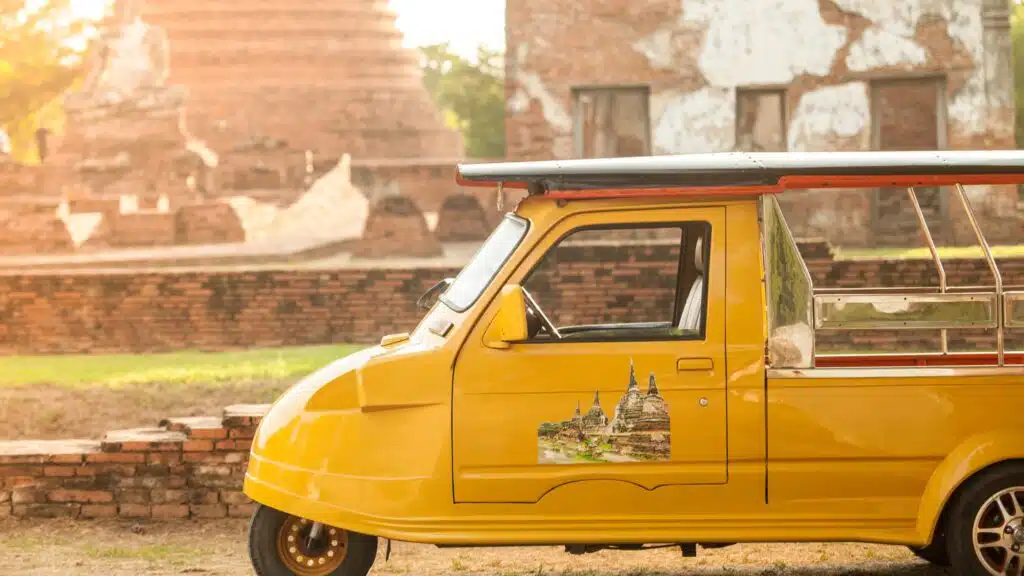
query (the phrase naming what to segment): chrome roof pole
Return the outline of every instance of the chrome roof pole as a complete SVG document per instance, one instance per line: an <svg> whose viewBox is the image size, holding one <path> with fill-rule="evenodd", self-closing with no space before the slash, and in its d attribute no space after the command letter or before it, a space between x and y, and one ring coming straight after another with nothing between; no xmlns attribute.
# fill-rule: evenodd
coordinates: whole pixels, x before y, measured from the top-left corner
<svg viewBox="0 0 1024 576"><path fill-rule="evenodd" d="M940 292L944 295L947 291L947 277L927 222L918 200L914 187L908 187L907 191L917 216L920 227L932 256L934 262L937 268L940 282ZM941 331L941 350L943 354L948 354L948 336L947 329L943 328Z"/></svg>
<svg viewBox="0 0 1024 576"><path fill-rule="evenodd" d="M1003 290L1003 283L1001 275L990 248L982 232L963 186L959 182L956 186L957 193L968 217L995 280L997 300L996 304L997 314L997 343L998 365L1004 366L1004 350L1005 346L1004 339L1005 316Z"/></svg>

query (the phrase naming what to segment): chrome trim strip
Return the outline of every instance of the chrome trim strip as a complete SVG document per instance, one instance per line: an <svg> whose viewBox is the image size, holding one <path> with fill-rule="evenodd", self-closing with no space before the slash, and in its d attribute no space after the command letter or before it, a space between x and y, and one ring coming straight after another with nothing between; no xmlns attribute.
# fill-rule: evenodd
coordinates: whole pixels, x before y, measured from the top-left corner
<svg viewBox="0 0 1024 576"><path fill-rule="evenodd" d="M1024 328L1024 291L1004 292L1004 302L1005 324L1006 328Z"/></svg>
<svg viewBox="0 0 1024 576"><path fill-rule="evenodd" d="M874 367L840 368L786 369L767 369L768 379L864 379L897 378L904 379L915 378L1000 376L1017 375L1024 376L1024 366L1014 365L1012 366L994 366L976 367L972 366L956 367Z"/></svg>
<svg viewBox="0 0 1024 576"><path fill-rule="evenodd" d="M929 249L938 272L940 281L940 293L945 294L947 291L947 277L925 216L922 210L914 188L909 186L907 191L914 208L921 230ZM944 328L940 330L941 336L941 350L943 354L948 353L948 336L947 329Z"/></svg>
<svg viewBox="0 0 1024 576"><path fill-rule="evenodd" d="M816 295L814 299L816 330L926 329L959 328L996 328L998 319L997 312L999 305L994 294L979 293L971 294L934 294L842 294ZM948 313L951 309L956 309L954 314Z"/></svg>
<svg viewBox="0 0 1024 576"><path fill-rule="evenodd" d="M994 277L996 285L997 307L997 343L998 365L1002 367L1005 363L1004 321L1003 306L1003 290L1002 277L988 244L981 230L962 184L957 183L955 188L983 251L989 267Z"/></svg>

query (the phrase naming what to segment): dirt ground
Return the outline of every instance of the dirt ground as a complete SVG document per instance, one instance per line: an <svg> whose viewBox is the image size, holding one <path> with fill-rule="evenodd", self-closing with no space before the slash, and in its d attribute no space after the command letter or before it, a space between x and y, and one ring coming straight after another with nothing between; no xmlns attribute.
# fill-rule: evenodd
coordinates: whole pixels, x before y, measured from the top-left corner
<svg viewBox="0 0 1024 576"><path fill-rule="evenodd" d="M0 440L33 439L98 439L109 430L157 425L163 418L185 416L218 416L225 406L242 403L269 403L288 387L289 382L266 382L268 383L222 384L151 383L126 385L121 387L37 385L0 387Z"/></svg>
<svg viewBox="0 0 1024 576"><path fill-rule="evenodd" d="M468 549L440 549L430 546L395 543L389 563L383 562L383 545L374 576L446 576L454 574L469 576L667 576L686 575L717 576L734 575L855 576L937 576L946 572L928 567L903 548L854 544L772 545L740 545L720 550L700 551L697 558L682 558L677 548L639 552L603 552L582 556L567 555L561 548ZM9 519L0 521L0 570L5 576L93 574L108 576L190 574L236 576L252 574L246 551L246 522L242 520L169 523L96 522L51 520L26 522Z"/></svg>

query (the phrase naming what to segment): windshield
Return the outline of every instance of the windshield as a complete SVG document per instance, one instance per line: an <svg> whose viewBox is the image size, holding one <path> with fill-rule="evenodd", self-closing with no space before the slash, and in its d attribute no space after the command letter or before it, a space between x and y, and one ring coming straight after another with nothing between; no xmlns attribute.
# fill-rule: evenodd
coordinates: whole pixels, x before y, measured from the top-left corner
<svg viewBox="0 0 1024 576"><path fill-rule="evenodd" d="M507 215L477 252L471 261L458 275L450 287L440 298L445 304L457 312L463 312L471 306L482 293L522 240L528 228L528 221L515 216Z"/></svg>

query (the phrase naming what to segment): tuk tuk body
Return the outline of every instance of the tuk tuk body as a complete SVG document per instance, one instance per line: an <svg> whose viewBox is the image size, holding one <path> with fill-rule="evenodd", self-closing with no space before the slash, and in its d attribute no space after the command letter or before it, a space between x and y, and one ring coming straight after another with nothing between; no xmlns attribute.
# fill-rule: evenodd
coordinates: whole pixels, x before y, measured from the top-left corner
<svg viewBox="0 0 1024 576"><path fill-rule="evenodd" d="M335 361L292 387L271 406L255 437L243 491L258 504L249 539L257 574L366 575L376 556L378 538L450 546L565 545L572 552L672 543L691 556L697 548L744 542L853 541L906 545L930 562L955 565L959 574L1024 574L1024 420L1024 352L1005 349L1005 331L1024 325L1024 292L1005 285L963 187L1024 183L1024 152L957 152L724 154L459 166L461 184L526 189L527 195L503 221L410 334L387 336L376 346ZM943 282L935 289L838 290L816 288L775 198L791 190L896 187L913 203ZM950 287L914 189L946 185L963 204L995 281L986 287ZM933 330L942 334L942 349L929 353L820 354L814 347L818 333L852 330ZM541 271L553 252L567 246L583 255L557 274L576 277L574 299L587 310L556 317L546 306L558 302ZM624 234L638 247L619 272L636 290L625 296L590 286L608 272L593 263ZM998 346L991 352L951 352L945 334L964 327L996 333ZM620 307L616 322L593 322L603 304ZM675 259L675 266L647 267L655 252Z"/></svg>

